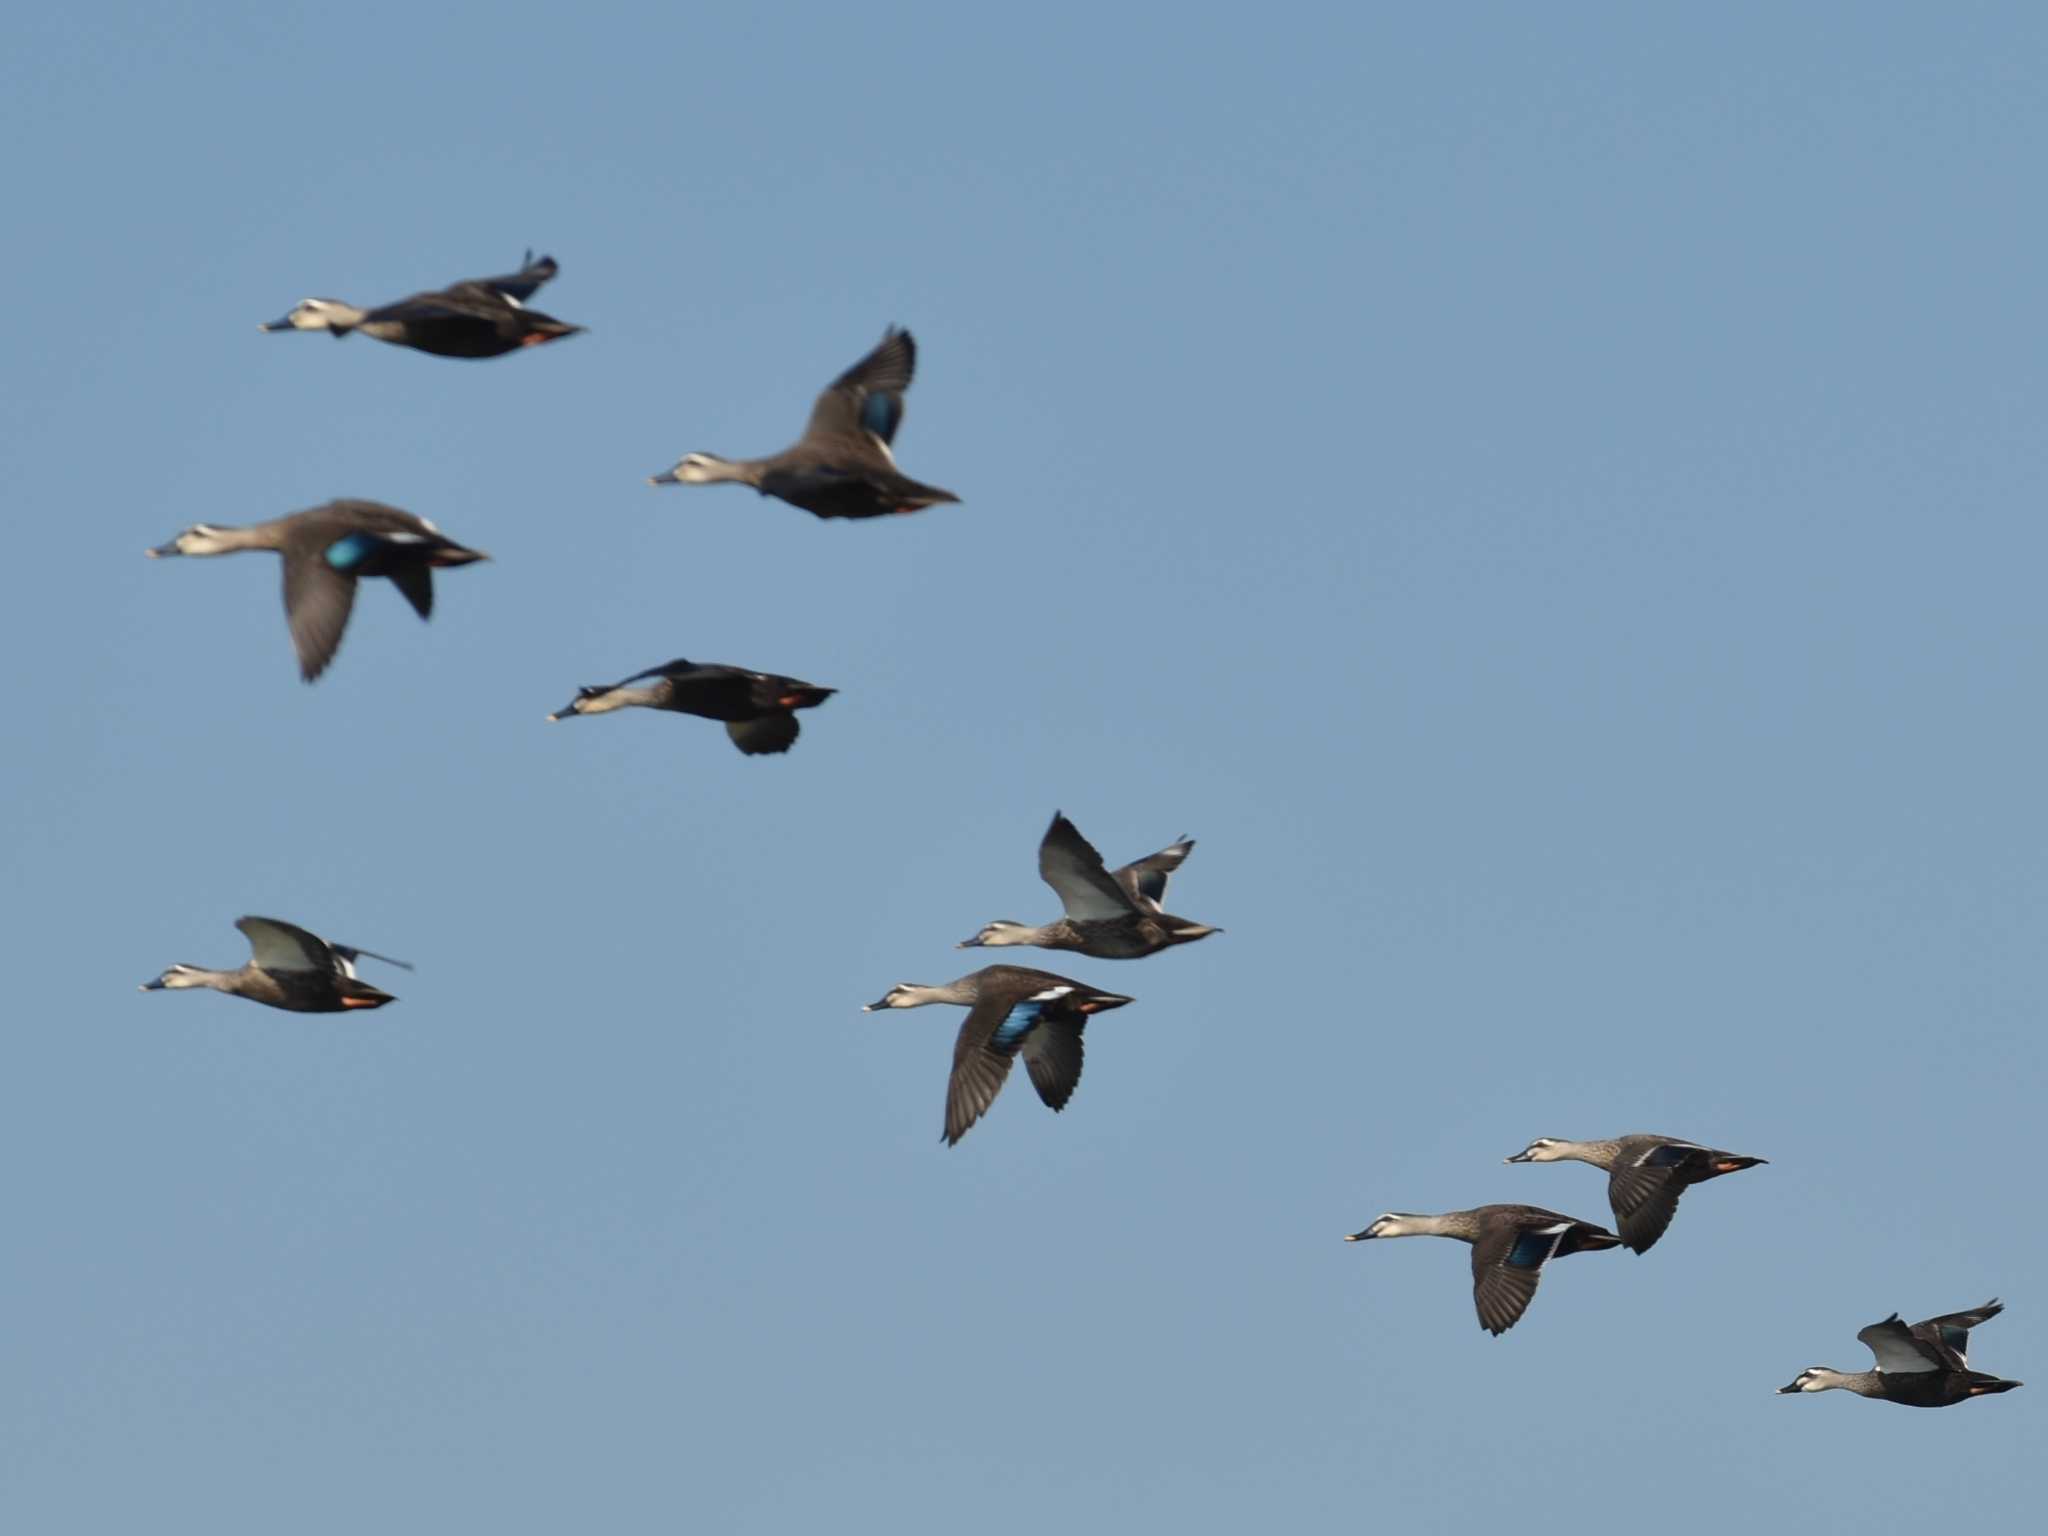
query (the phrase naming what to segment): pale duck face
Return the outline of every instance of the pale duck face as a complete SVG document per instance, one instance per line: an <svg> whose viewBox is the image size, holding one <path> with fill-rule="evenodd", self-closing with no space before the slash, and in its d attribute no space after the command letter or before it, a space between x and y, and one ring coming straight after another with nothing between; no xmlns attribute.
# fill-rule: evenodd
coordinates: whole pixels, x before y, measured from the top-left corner
<svg viewBox="0 0 2048 1536"><path fill-rule="evenodd" d="M1024 924L1008 920L999 920L985 925L972 939L959 943L956 948L977 947L999 947L1029 944L1031 930Z"/></svg>
<svg viewBox="0 0 2048 1536"><path fill-rule="evenodd" d="M339 300L320 298L305 298L281 319L263 324L261 329L270 332L289 330L316 331L332 330L337 324L351 328L361 317L361 312Z"/></svg>
<svg viewBox="0 0 2048 1536"><path fill-rule="evenodd" d="M650 484L700 484L713 483L729 478L724 472L727 461L709 453L693 452L684 457L670 470L650 478Z"/></svg>
<svg viewBox="0 0 2048 1536"><path fill-rule="evenodd" d="M187 528L168 543L145 551L150 557L157 558L183 555L190 556L206 556L226 552L232 547L227 540L227 532L218 526L201 523Z"/></svg>
<svg viewBox="0 0 2048 1536"><path fill-rule="evenodd" d="M1779 1395L1819 1392L1835 1387L1839 1382L1840 1373L1828 1367L1819 1365L1805 1369L1789 1384L1776 1390Z"/></svg>
<svg viewBox="0 0 2048 1536"><path fill-rule="evenodd" d="M168 967L156 980L142 984L140 990L186 989L202 985L200 978L204 973L197 967L179 963Z"/></svg>

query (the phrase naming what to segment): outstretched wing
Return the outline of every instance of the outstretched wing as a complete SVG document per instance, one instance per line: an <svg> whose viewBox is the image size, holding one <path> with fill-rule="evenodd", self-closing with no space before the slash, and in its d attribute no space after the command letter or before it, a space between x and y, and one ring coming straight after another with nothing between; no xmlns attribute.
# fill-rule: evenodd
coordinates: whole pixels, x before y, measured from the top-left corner
<svg viewBox="0 0 2048 1536"><path fill-rule="evenodd" d="M1047 1018L1024 1039L1022 1054L1033 1085L1042 1101L1057 1113L1071 1098L1082 1073L1085 1015L1075 1018L1061 1017Z"/></svg>
<svg viewBox="0 0 2048 1536"><path fill-rule="evenodd" d="M1860 1330L1856 1337L1874 1353L1878 1371L1883 1373L1912 1374L1953 1367L1941 1345L1914 1337L1914 1332L1894 1313L1891 1317Z"/></svg>
<svg viewBox="0 0 2048 1536"><path fill-rule="evenodd" d="M1135 861L1113 872L1113 877L1135 900L1138 906L1156 913L1162 911L1168 880L1193 849L1193 839L1184 839L1143 859Z"/></svg>
<svg viewBox="0 0 2048 1536"><path fill-rule="evenodd" d="M802 440L815 446L852 444L878 450L884 458L903 417L903 395L914 374L916 349L910 333L892 326L875 348L831 383L817 398Z"/></svg>
<svg viewBox="0 0 2048 1536"><path fill-rule="evenodd" d="M1137 910L1136 897L1106 871L1101 857L1063 814L1056 814L1041 842L1039 861L1040 876L1058 893L1067 917L1076 921L1119 919Z"/></svg>
<svg viewBox="0 0 2048 1536"><path fill-rule="evenodd" d="M1526 1310L1536 1291L1543 1266L1553 1255L1572 1224L1569 1220L1532 1227L1496 1226L1486 1231L1474 1244L1472 1260L1475 1303L1482 1327L1497 1336L1512 1328Z"/></svg>
<svg viewBox="0 0 2048 1536"><path fill-rule="evenodd" d="M308 930L285 921L252 915L239 918L235 925L250 942L253 962L262 970L296 972L332 973L342 968L334 948Z"/></svg>
<svg viewBox="0 0 2048 1536"><path fill-rule="evenodd" d="M283 562L283 599L303 679L311 683L327 668L338 648L351 612L356 586L356 578L331 566L317 550L300 552L287 550Z"/></svg>
<svg viewBox="0 0 2048 1536"><path fill-rule="evenodd" d="M1959 1369L1967 1367L1970 1331L1998 1315L2003 1309L2002 1303L1995 1298L1978 1307L1925 1320L1913 1325L1912 1331L1916 1339L1937 1341L1954 1356Z"/></svg>
<svg viewBox="0 0 2048 1536"><path fill-rule="evenodd" d="M521 269L515 274L471 280L454 286L461 288L478 288L492 291L515 306L521 305L558 273L559 267L552 257L544 256L536 260L529 249Z"/></svg>

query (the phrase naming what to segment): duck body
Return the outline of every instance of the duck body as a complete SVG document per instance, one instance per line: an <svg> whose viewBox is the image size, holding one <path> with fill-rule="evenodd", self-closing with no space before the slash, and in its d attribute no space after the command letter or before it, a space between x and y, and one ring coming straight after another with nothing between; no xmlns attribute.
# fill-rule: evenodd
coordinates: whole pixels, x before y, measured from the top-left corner
<svg viewBox="0 0 2048 1536"><path fill-rule="evenodd" d="M266 331L326 331L337 339L357 331L376 340L440 356L471 359L490 358L576 334L584 328L526 308L523 302L560 270L551 256L534 260L530 253L519 273L458 282L442 290L423 292L366 311L336 299L308 298L283 317L260 327Z"/></svg>
<svg viewBox="0 0 2048 1536"><path fill-rule="evenodd" d="M804 434L791 448L762 459L731 460L707 453L691 453L649 481L653 485L739 483L824 518L860 519L911 512L960 499L952 493L905 476L895 465L892 444L904 412L904 396L915 370L916 348L910 333L892 327L869 354L844 372L818 396Z"/></svg>
<svg viewBox="0 0 2048 1536"><path fill-rule="evenodd" d="M720 664L702 664L679 658L612 684L584 686L566 706L547 717L551 721L641 707L684 713L724 722L735 746L747 755L787 752L801 729L793 711L818 706L837 691L789 677Z"/></svg>
<svg viewBox="0 0 2048 1536"><path fill-rule="evenodd" d="M416 515L382 503L344 498L267 522L243 526L197 524L147 553L152 557L211 556L250 550L270 550L282 556L284 602L302 677L310 683L322 674L336 653L352 610L357 583L368 576L389 579L424 621L431 616L434 599L431 571L488 559L482 552L462 546Z"/></svg>
<svg viewBox="0 0 2048 1536"><path fill-rule="evenodd" d="M1544 1266L1555 1257L1619 1246L1621 1238L1602 1227L1541 1208L1516 1204L1497 1204L1433 1215L1386 1213L1345 1241L1423 1235L1450 1237L1472 1245L1473 1298L1481 1327L1497 1337L1516 1325L1533 1298Z"/></svg>
<svg viewBox="0 0 2048 1536"><path fill-rule="evenodd" d="M1065 913L1052 923L1034 926L1006 920L990 923L956 948L1022 945L1080 952L1099 959L1134 959L1209 936L1222 930L1169 914L1162 907L1168 878L1190 854L1195 842L1185 838L1154 854L1112 871L1069 819L1057 812L1040 843L1039 875L1061 898Z"/></svg>
<svg viewBox="0 0 2048 1536"><path fill-rule="evenodd" d="M1876 1369L1846 1373L1827 1366L1810 1367L1777 1392L1790 1395L1840 1389L1862 1396L1914 1407L1946 1407L1981 1396L2001 1394L2024 1384L1971 1369L1967 1363L1970 1331L1999 1314L2003 1305L1995 1299L1979 1307L1906 1325L1897 1313L1858 1332L1857 1337L1874 1353Z"/></svg>
<svg viewBox="0 0 2048 1536"><path fill-rule="evenodd" d="M993 965L944 985L900 984L862 1011L871 1012L949 1002L970 1009L957 1037L948 1088L942 1139L950 1146L957 1144L993 1103L1020 1054L1040 1100L1057 1113L1064 1108L1078 1084L1083 1064L1083 1031L1090 1016L1127 1005L1133 998L1105 992L1061 976L1024 967Z"/></svg>
<svg viewBox="0 0 2048 1536"><path fill-rule="evenodd" d="M1613 1139L1579 1142L1556 1138L1540 1138L1506 1161L1510 1163L1537 1163L1573 1159L1609 1171L1609 1199L1623 1243L1639 1254L1645 1252L1663 1235L1674 1215L1681 1194L1692 1185L1766 1163L1767 1159L1731 1153L1676 1138L1647 1133L1632 1133Z"/></svg>
<svg viewBox="0 0 2048 1536"><path fill-rule="evenodd" d="M364 956L409 969L408 964L355 947L326 941L297 925L274 918L244 916L235 923L251 944L251 959L236 970L220 971L179 963L168 968L156 979L143 984L141 990L212 989L289 1012L327 1013L378 1008L396 1000L395 996L359 979L353 963Z"/></svg>

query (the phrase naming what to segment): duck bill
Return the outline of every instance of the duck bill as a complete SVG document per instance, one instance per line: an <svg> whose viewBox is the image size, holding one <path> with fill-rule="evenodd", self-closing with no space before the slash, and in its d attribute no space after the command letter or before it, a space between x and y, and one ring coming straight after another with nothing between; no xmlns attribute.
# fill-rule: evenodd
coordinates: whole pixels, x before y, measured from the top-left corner
<svg viewBox="0 0 2048 1536"><path fill-rule="evenodd" d="M956 944L956 949L985 947L984 942L978 934Z"/></svg>
<svg viewBox="0 0 2048 1536"><path fill-rule="evenodd" d="M1372 1229L1368 1228L1355 1233L1346 1235L1343 1240L1350 1243L1372 1239L1375 1235Z"/></svg>
<svg viewBox="0 0 2048 1536"><path fill-rule="evenodd" d="M656 486L668 484L681 484L679 478L673 469L649 476L646 483Z"/></svg>
<svg viewBox="0 0 2048 1536"><path fill-rule="evenodd" d="M148 558L164 558L180 556L183 552L174 541L162 545L148 548L145 552Z"/></svg>
<svg viewBox="0 0 2048 1536"><path fill-rule="evenodd" d="M862 1007L861 1012L868 1013L887 1010L888 1000L886 994L883 998Z"/></svg>
<svg viewBox="0 0 2048 1536"><path fill-rule="evenodd" d="M548 722L556 722L576 717L582 712L576 707L581 701L580 695L546 717Z"/></svg>
<svg viewBox="0 0 2048 1536"><path fill-rule="evenodd" d="M1529 1154L1525 1151L1507 1157L1503 1161L1508 1164L1520 1164L1532 1162Z"/></svg>
<svg viewBox="0 0 2048 1536"><path fill-rule="evenodd" d="M1796 1379L1792 1382L1776 1390L1776 1395L1798 1395L1801 1390L1798 1380Z"/></svg>
<svg viewBox="0 0 2048 1536"><path fill-rule="evenodd" d="M288 315L274 321L262 323L259 328L262 332L271 333L289 331L295 329L291 322L290 316Z"/></svg>
<svg viewBox="0 0 2048 1536"><path fill-rule="evenodd" d="M139 990L147 991L154 990L166 990L166 983L159 977L139 985Z"/></svg>

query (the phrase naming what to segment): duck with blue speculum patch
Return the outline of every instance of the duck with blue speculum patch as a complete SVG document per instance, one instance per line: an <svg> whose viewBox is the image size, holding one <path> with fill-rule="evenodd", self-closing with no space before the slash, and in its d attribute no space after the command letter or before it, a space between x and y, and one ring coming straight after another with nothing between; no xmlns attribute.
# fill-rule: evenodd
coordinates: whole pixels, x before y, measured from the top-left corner
<svg viewBox="0 0 2048 1536"><path fill-rule="evenodd" d="M1132 997L1107 993L1061 976L1022 967L995 965L943 985L899 984L863 1012L915 1008L938 1002L966 1006L970 1010L958 1033L947 1094L943 1140L954 1146L991 1106L1020 1054L1040 1099L1055 1113L1063 1109L1077 1086L1083 1066L1083 1031L1090 1016L1132 1003Z"/></svg>
<svg viewBox="0 0 2048 1536"><path fill-rule="evenodd" d="M1514 1326L1532 1301L1544 1266L1553 1258L1584 1251L1596 1251L1620 1246L1621 1238L1602 1227L1541 1208L1516 1204L1497 1204L1439 1214L1385 1213L1363 1230L1346 1236L1345 1242L1419 1235L1444 1236L1472 1244L1473 1298L1481 1327L1497 1337Z"/></svg>
<svg viewBox="0 0 2048 1536"><path fill-rule="evenodd" d="M167 543L147 550L150 557L213 556L249 550L275 551L282 557L284 603L303 679L310 682L320 676L335 655L350 615L359 579L380 576L389 579L424 621L431 616L434 599L431 570L469 564L489 557L449 539L427 520L395 507L373 501L341 499L270 521L244 526L195 524Z"/></svg>
<svg viewBox="0 0 2048 1536"><path fill-rule="evenodd" d="M891 445L904 413L903 395L914 374L917 348L909 332L892 326L874 349L832 382L817 398L803 437L788 449L763 459L729 460L701 452L688 454L669 470L650 477L650 485L743 483L821 517L859 519L910 512L960 500L954 493L910 479L897 469Z"/></svg>

